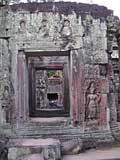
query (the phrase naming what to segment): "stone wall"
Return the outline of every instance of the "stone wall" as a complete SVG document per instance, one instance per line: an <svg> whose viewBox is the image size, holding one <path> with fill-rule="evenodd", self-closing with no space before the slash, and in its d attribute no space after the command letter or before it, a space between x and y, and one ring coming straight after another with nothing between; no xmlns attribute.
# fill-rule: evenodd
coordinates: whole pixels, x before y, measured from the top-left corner
<svg viewBox="0 0 120 160"><path fill-rule="evenodd" d="M27 64L26 54L34 56L40 54L56 52L59 56L59 53L64 55L65 52L69 52L70 62L70 115L69 119L70 123L66 122L74 127L80 127L83 131L88 130L109 130L109 122L112 121L116 122L116 108L114 92L110 87L112 86L112 68L107 51L110 51L110 40L108 44L108 37L110 34L107 22L107 17L112 16L112 11L105 7L94 5L90 5L71 3L58 2L54 3L42 3L20 4L1 8L0 13L0 20L2 25L0 29L0 46L1 50L0 57L0 85L1 89L0 96L0 107L1 113L0 123L4 126L7 122L18 127L29 121L30 117L29 118L28 89ZM109 97L111 100L111 96L113 101L107 101ZM93 110L89 111L92 106Z"/></svg>

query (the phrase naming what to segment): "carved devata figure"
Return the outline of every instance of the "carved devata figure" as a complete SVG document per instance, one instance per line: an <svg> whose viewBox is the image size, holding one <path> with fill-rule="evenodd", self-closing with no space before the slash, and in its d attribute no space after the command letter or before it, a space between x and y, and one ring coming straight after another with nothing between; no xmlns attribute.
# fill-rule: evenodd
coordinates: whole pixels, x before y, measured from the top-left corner
<svg viewBox="0 0 120 160"><path fill-rule="evenodd" d="M71 37L72 33L72 30L70 26L70 21L67 19L65 19L63 23L63 25L60 32L62 37L63 38L67 38Z"/></svg>
<svg viewBox="0 0 120 160"><path fill-rule="evenodd" d="M61 43L62 48L70 48L73 44L72 33L72 29L70 25L70 21L68 19L64 19L63 24L60 31L60 35L63 42L62 45Z"/></svg>
<svg viewBox="0 0 120 160"><path fill-rule="evenodd" d="M86 103L85 107L86 111L85 112L85 119L88 121L92 120L96 120L98 119L99 109L99 97L96 92L96 88L95 83L93 80L92 83L91 81L87 89L85 97Z"/></svg>
<svg viewBox="0 0 120 160"><path fill-rule="evenodd" d="M26 35L27 31L26 26L26 21L23 19L21 19L19 23L19 27L17 33L19 33L15 35L18 37L16 37L18 41L23 41L21 40L26 39Z"/></svg>
<svg viewBox="0 0 120 160"><path fill-rule="evenodd" d="M26 21L23 19L21 19L19 23L18 33L21 34L25 34L27 31L26 25Z"/></svg>
<svg viewBox="0 0 120 160"><path fill-rule="evenodd" d="M36 74L36 101L37 105L36 103L37 107L37 108L42 109L42 108L46 108L46 98L45 94L46 96L47 86L46 79L44 73L46 71L38 71Z"/></svg>
<svg viewBox="0 0 120 160"><path fill-rule="evenodd" d="M25 19L21 19L19 23L18 33L17 31L18 35L17 39L18 38L20 41L24 41L22 40L26 39L30 40L32 37L31 31L30 30L30 26L28 29L27 25L27 21Z"/></svg>
<svg viewBox="0 0 120 160"><path fill-rule="evenodd" d="M49 33L50 27L47 19L43 19L41 22L41 26L39 28L39 32L38 30L39 35L37 36L44 37L45 38L49 36Z"/></svg>
<svg viewBox="0 0 120 160"><path fill-rule="evenodd" d="M10 100L10 89L8 85L5 85L4 88L2 99L2 104L3 114L3 118L4 120L2 121L7 122L8 122L10 117L9 116Z"/></svg>

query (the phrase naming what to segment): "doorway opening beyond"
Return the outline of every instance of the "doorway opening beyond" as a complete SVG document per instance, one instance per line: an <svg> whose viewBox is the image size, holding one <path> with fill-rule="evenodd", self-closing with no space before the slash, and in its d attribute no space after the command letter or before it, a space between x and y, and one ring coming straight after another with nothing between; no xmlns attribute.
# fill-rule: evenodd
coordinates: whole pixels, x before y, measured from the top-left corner
<svg viewBox="0 0 120 160"><path fill-rule="evenodd" d="M40 54L33 56L33 54L27 57L28 61L29 82L29 113L30 117L64 117L69 116L70 110L70 98L69 79L70 79L69 75L70 69L69 62L69 58L68 54L64 56L63 54L59 56L57 52L53 55L47 54L49 55L45 54L45 56Z"/></svg>

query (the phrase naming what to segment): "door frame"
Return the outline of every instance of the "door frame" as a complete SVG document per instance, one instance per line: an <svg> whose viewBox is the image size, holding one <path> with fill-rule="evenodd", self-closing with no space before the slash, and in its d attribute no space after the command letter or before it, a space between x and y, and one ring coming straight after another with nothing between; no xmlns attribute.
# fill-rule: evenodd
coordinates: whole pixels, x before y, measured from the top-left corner
<svg viewBox="0 0 120 160"><path fill-rule="evenodd" d="M60 51L62 52L55 51L51 52L52 51L48 52L36 52L32 53L26 52L27 63L29 57L34 57L51 56L64 56L68 57L68 64L64 64L66 63L62 62L63 63L59 62L45 65L43 64L38 64L36 65L32 64L31 67L28 67L28 71L29 87L29 92L28 90L29 98L29 117L66 117L70 116L70 78L71 80L70 75L71 75L70 72L70 52L68 51ZM35 84L32 83L32 81L36 81L34 79L35 75L35 71L38 69L60 69L67 73L67 76L65 76L64 81L64 87L65 85L64 92L64 100L63 102L64 110L49 111L41 111L37 113L34 106L35 106ZM66 75L65 73L64 75ZM32 94L33 92L33 96Z"/></svg>

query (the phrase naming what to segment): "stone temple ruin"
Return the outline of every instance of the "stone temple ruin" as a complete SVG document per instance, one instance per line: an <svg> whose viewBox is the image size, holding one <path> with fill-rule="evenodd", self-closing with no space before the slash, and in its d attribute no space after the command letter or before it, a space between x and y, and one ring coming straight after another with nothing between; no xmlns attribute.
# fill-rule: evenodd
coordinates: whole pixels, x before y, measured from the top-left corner
<svg viewBox="0 0 120 160"><path fill-rule="evenodd" d="M0 98L0 141L1 145L0 154L1 160L23 160L24 156L42 153L44 160L61 160L61 154L74 153L76 147L79 152L84 145L88 147L96 146L102 143L109 143L120 139L120 130L119 126L120 118L120 78L119 74L120 66L119 52L120 48L120 22L118 17L114 16L112 11L103 6L99 6L94 4L87 4L68 2L54 2L36 3L32 3L7 5L1 5L0 10Z"/></svg>

